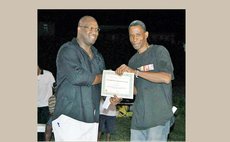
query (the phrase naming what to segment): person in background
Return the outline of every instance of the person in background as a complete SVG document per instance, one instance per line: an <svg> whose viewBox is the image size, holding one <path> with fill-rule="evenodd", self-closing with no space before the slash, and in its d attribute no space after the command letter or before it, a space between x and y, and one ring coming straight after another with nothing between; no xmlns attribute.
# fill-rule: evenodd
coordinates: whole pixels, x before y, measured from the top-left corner
<svg viewBox="0 0 230 142"><path fill-rule="evenodd" d="M49 98L52 94L52 88L53 84L55 81L53 74L50 71L42 69L37 65L37 70L38 86L37 103L37 123L44 124L46 124L49 118L49 113L48 100ZM39 135L38 139L40 140L44 140L44 137L40 138L39 134L38 137Z"/></svg>
<svg viewBox="0 0 230 142"><path fill-rule="evenodd" d="M103 104L105 100L104 101L104 97L101 97L100 106L100 110L99 125L99 129L98 138L99 142L101 140L102 132L105 132L106 136L106 141L110 141L111 137L111 133L115 132L114 131L116 120L117 111L116 110L116 105L110 104L108 108L103 108Z"/></svg>
<svg viewBox="0 0 230 142"><path fill-rule="evenodd" d="M56 103L52 123L54 135L56 141L97 141L98 132L99 114L100 92L102 76L102 72L105 68L105 65L103 57L93 45L96 41L99 34L100 29L97 22L95 18L91 16L83 16L79 21L77 27L77 37L75 37L70 41L62 45L58 52L56 61L57 71L57 82ZM120 100L116 98L112 100L115 102Z"/></svg>
<svg viewBox="0 0 230 142"><path fill-rule="evenodd" d="M133 114L131 122L131 141L167 141L168 135L170 131L171 121L174 118L172 110L172 84L171 82L174 78L173 69L173 65L171 60L170 55L166 48L160 45L148 44L147 39L149 34L144 23L140 20L136 20L130 23L128 30L129 32L129 38L132 45L137 51L132 57L129 61L128 65L123 64L116 69L116 73L120 75L126 72L134 73L136 78L135 79L135 88L136 97L133 106Z"/></svg>
<svg viewBox="0 0 230 142"><path fill-rule="evenodd" d="M52 89L53 95L49 98L48 103L50 116L48 121L46 125L45 132L45 141L51 141L52 137L52 116L54 111L56 100L56 82L54 82L53 85Z"/></svg>

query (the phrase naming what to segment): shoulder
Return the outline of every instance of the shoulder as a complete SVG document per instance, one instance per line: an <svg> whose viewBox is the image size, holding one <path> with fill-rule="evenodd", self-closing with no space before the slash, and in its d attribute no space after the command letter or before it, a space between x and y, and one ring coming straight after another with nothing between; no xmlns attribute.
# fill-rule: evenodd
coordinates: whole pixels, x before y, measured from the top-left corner
<svg viewBox="0 0 230 142"><path fill-rule="evenodd" d="M161 45L154 44L150 45L151 49L157 51L168 50L162 45Z"/></svg>
<svg viewBox="0 0 230 142"><path fill-rule="evenodd" d="M130 58L129 63L135 62L136 57L138 53L136 53Z"/></svg>
<svg viewBox="0 0 230 142"><path fill-rule="evenodd" d="M69 41L65 43L60 47L59 52L65 52L73 50L74 50L78 49L76 47L76 45L75 45L70 41Z"/></svg>
<svg viewBox="0 0 230 142"><path fill-rule="evenodd" d="M93 46L91 47L93 52L98 55L101 56L102 56L100 52L98 51L96 47Z"/></svg>
<svg viewBox="0 0 230 142"><path fill-rule="evenodd" d="M67 41L69 42L64 43L60 48L58 52L58 55L56 56L64 56L68 55L69 56L74 55L79 52L80 52L80 50L79 46L75 44L71 41Z"/></svg>
<svg viewBox="0 0 230 142"><path fill-rule="evenodd" d="M97 48L93 46L91 47L94 54L101 59L104 60L102 54L96 49Z"/></svg>
<svg viewBox="0 0 230 142"><path fill-rule="evenodd" d="M91 48L94 53L98 54L99 53L96 47L92 46Z"/></svg>
<svg viewBox="0 0 230 142"><path fill-rule="evenodd" d="M47 70L43 70L44 74L46 77L46 78L50 78L53 82L54 81L54 77L52 73L51 72Z"/></svg>
<svg viewBox="0 0 230 142"><path fill-rule="evenodd" d="M166 49L167 48L162 45L158 45L154 44L152 45L151 46L151 50L154 54L155 51L156 55L167 54L168 54L168 50Z"/></svg>
<svg viewBox="0 0 230 142"><path fill-rule="evenodd" d="M51 75L53 74L51 72L47 70L43 70L44 74Z"/></svg>

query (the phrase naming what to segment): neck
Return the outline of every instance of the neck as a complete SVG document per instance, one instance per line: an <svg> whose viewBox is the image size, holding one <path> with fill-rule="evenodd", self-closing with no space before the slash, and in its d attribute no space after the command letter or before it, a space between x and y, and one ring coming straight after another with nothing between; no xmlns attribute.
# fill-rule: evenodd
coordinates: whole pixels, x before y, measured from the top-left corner
<svg viewBox="0 0 230 142"><path fill-rule="evenodd" d="M147 45L139 49L138 52L140 54L144 52L149 48L149 44L147 44Z"/></svg>
<svg viewBox="0 0 230 142"><path fill-rule="evenodd" d="M93 54L92 53L91 46L87 45L82 42L77 38L78 39L76 39L81 48L86 52L91 59L92 59Z"/></svg>
<svg viewBox="0 0 230 142"><path fill-rule="evenodd" d="M90 50L91 49L91 45L88 45L81 41L80 39L76 38L77 41L81 48L83 48L85 50Z"/></svg>

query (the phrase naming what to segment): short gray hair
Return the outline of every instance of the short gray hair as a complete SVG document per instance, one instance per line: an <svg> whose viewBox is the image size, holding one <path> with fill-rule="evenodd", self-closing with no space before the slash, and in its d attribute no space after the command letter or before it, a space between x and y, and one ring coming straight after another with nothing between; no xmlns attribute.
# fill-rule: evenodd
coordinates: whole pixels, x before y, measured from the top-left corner
<svg viewBox="0 0 230 142"><path fill-rule="evenodd" d="M144 31L146 31L146 27L144 23L145 22L143 22L139 20L133 20L135 21L131 22L128 28L129 30L131 26L139 26L137 25L141 26Z"/></svg>

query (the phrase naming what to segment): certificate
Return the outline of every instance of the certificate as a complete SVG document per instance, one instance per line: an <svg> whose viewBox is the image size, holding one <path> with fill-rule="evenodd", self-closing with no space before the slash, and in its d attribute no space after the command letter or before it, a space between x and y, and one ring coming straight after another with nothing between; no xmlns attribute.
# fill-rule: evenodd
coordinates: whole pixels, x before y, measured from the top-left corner
<svg viewBox="0 0 230 142"><path fill-rule="evenodd" d="M133 99L133 95L134 79L134 73L123 73L123 75L117 75L114 71L110 70L104 70L103 73L102 80L101 95L104 96L112 96L116 95L118 97L122 98Z"/></svg>

